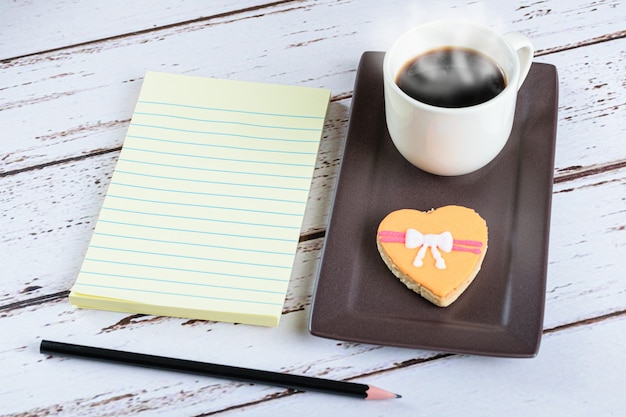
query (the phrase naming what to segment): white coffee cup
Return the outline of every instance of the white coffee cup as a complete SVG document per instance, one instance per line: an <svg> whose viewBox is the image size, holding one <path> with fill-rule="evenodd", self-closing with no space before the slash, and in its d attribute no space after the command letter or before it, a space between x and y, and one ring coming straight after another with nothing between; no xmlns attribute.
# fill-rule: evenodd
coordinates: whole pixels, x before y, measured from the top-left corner
<svg viewBox="0 0 626 417"><path fill-rule="evenodd" d="M448 176L467 174L484 167L498 155L506 143L512 128L518 91L529 71L534 53L533 45L524 35L514 32L499 34L488 28L470 22L455 20L445 20L428 23L414 28L397 39L385 55L383 67L386 121L390 136L401 155L418 168L437 175ZM401 90L396 83L397 74L409 61L428 52L447 47L473 50L489 57L500 67L505 77L506 87L497 95L484 103L458 108L440 107L423 103L411 97Z"/></svg>

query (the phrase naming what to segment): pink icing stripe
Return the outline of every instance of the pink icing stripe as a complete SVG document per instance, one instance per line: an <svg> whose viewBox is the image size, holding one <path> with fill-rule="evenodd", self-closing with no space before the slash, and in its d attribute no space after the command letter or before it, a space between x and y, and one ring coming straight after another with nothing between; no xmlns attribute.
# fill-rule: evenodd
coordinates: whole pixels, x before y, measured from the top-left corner
<svg viewBox="0 0 626 417"><path fill-rule="evenodd" d="M384 243L404 243L405 239L405 233L401 232L391 231L381 231L378 233L379 239L380 241Z"/></svg>
<svg viewBox="0 0 626 417"><path fill-rule="evenodd" d="M482 242L471 240L453 240L454 244L463 245L468 246L481 247L483 246Z"/></svg>
<svg viewBox="0 0 626 417"><path fill-rule="evenodd" d="M468 248L461 246L453 246L452 249L453 251L466 252L470 252L476 254L480 254L481 252L481 250L476 248Z"/></svg>
<svg viewBox="0 0 626 417"><path fill-rule="evenodd" d="M400 236L380 236L379 239L381 242L386 243L403 243L405 242L405 238Z"/></svg>

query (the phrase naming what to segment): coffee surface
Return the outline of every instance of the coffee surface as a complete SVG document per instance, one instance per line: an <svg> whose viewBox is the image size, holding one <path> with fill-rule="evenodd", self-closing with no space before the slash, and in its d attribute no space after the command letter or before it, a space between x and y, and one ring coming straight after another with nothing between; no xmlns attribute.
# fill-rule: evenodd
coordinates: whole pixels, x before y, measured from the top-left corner
<svg viewBox="0 0 626 417"><path fill-rule="evenodd" d="M467 107L483 103L498 95L506 86L506 81L502 70L495 62L486 56L473 50L450 47L434 50L418 56L405 64L400 70L396 79L396 83L402 91L416 100L430 105L449 108Z"/></svg>

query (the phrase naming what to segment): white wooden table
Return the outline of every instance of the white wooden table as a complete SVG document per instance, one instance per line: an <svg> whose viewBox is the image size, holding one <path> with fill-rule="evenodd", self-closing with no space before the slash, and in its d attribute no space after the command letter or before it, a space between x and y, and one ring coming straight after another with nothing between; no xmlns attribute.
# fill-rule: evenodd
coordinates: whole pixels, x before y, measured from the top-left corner
<svg viewBox="0 0 626 417"><path fill-rule="evenodd" d="M411 1L249 0L75 1L63 0L26 2L3 0L0 11L0 414L15 416L55 415L106 416L130 415L219 416L249 415L440 416L619 416L626 410L626 211L626 3L620 0ZM395 37L420 22L446 17L473 19L503 31L518 30L532 39L537 49L535 61L556 64L560 77L560 102L544 334L538 357L530 359L501 359L359 344L313 337L307 329L314 284L345 135L356 68L362 51L387 49ZM271 328L73 309L66 298L82 262L146 70L327 88L333 92L295 267L280 326ZM174 373L39 355L38 344L43 338L336 379L363 381L403 394L403 399L373 402Z"/></svg>

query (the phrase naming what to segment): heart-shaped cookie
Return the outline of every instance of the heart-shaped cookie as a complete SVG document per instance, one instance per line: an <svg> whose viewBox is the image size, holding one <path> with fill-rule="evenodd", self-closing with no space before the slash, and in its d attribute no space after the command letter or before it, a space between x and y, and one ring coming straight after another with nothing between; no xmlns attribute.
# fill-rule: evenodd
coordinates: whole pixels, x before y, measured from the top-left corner
<svg viewBox="0 0 626 417"><path fill-rule="evenodd" d="M410 209L397 210L386 216L379 225L377 236L377 246L382 258L391 271L409 288L436 305L443 307L450 305L465 291L479 271L487 249L488 230L485 220L473 210L462 206L447 206L426 212Z"/></svg>

